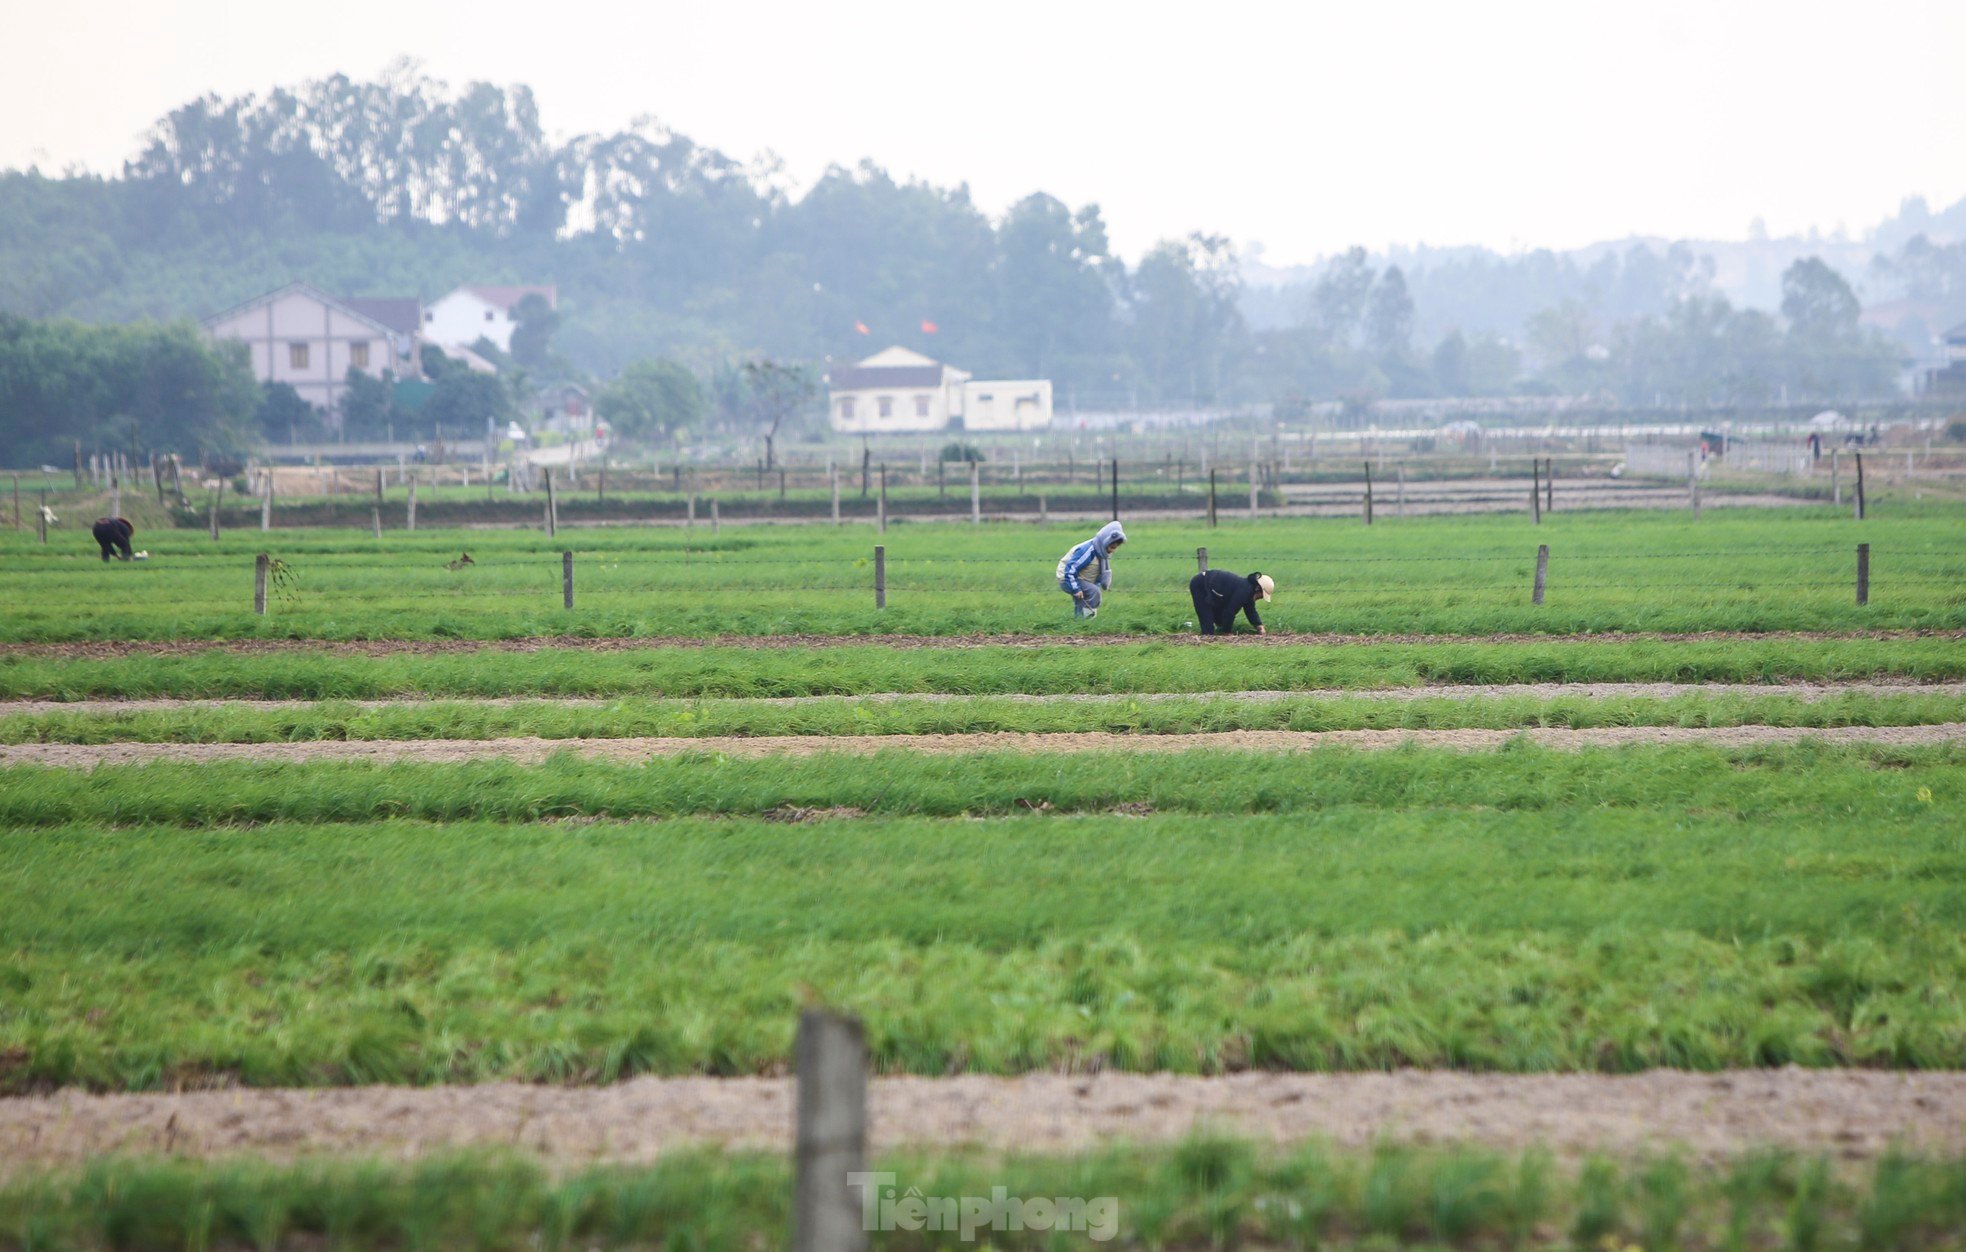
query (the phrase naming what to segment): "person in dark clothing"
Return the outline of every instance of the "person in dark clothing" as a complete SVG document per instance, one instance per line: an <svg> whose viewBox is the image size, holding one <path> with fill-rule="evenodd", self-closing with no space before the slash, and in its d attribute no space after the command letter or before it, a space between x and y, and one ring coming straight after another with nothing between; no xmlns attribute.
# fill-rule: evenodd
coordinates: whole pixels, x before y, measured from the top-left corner
<svg viewBox="0 0 1966 1252"><path fill-rule="evenodd" d="M120 559L127 561L133 558L131 539L134 533L134 527L128 520L120 517L96 519L91 533L100 546L102 560L108 563L113 553L120 553Z"/></svg>
<svg viewBox="0 0 1966 1252"><path fill-rule="evenodd" d="M1266 633L1256 607L1258 599L1266 602L1271 599L1274 583L1268 576L1255 572L1245 576L1222 570L1210 570L1197 574L1189 583L1200 633L1205 636L1234 634L1235 618L1239 612L1245 614L1258 635Z"/></svg>

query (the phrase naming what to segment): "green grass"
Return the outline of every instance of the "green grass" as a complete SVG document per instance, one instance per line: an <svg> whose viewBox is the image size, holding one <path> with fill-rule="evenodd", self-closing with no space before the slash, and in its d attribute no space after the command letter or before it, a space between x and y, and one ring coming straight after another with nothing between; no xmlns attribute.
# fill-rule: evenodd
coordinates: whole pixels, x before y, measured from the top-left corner
<svg viewBox="0 0 1966 1252"><path fill-rule="evenodd" d="M309 648L263 653L217 650L99 659L0 652L0 698L20 699L190 697L334 700L429 696L481 697L542 696L693 698L828 696L881 692L997 695L1020 693L1056 695L1377 688L1435 683L1650 682L1768 683L1890 677L1928 682L1966 679L1966 650L1957 639L1891 639L1662 642L1559 642L1308 645L1282 643L1205 649L1172 643L899 649L873 644L797 649L720 646L587 649L576 647L374 655Z"/></svg>
<svg viewBox="0 0 1966 1252"><path fill-rule="evenodd" d="M1966 1216L1966 1162L1894 1154L1865 1167L1835 1170L1822 1158L1765 1151L1707 1168L1670 1155L1560 1167L1544 1155L1395 1147L1343 1152L1318 1144L1282 1149L1223 1139L1196 1139L1166 1147L1114 1146L1073 1157L917 1151L885 1154L873 1167L895 1174L896 1192L957 1199L955 1230L893 1228L870 1236L873 1248L1095 1246L1186 1249L1244 1246L1352 1249L1795 1249L1958 1249ZM782 1247L789 1239L791 1176L782 1157L694 1151L640 1166L592 1166L556 1173L522 1157L457 1155L408 1163L338 1159L285 1164L248 1160L203 1164L140 1158L106 1160L78 1170L22 1174L0 1183L0 1248L83 1252L127 1248L446 1248L466 1251ZM999 1186L1008 1197L1084 1200L1074 1232L980 1228L962 1243L960 1197L988 1199Z"/></svg>
<svg viewBox="0 0 1966 1252"><path fill-rule="evenodd" d="M1811 701L1778 694L1462 699L1285 698L1264 700L1061 697L1039 701L970 696L946 700L821 697L798 706L739 700L686 701L616 700L600 706L543 703L479 704L443 701L369 706L338 702L283 709L189 707L167 711L69 712L0 716L0 743L252 743L337 740L478 740L519 735L564 740L652 736L913 735L917 734L1118 732L1151 735L1181 735L1219 731L1658 726L1900 726L1966 722L1966 696L1910 692L1883 696L1849 693Z"/></svg>
<svg viewBox="0 0 1966 1252"><path fill-rule="evenodd" d="M342 530L233 534L215 545L190 530L147 535L152 562L103 568L85 536L45 550L16 535L0 540L0 593L9 605L0 641L200 638L506 638L570 633L598 636L895 632L937 635L1016 631L1161 635L1184 632L1193 612L1185 590L1200 545L1216 567L1272 572L1283 591L1269 618L1282 631L1449 633L1966 627L1966 508L1913 504L1858 525L1831 508L1689 516L1652 513L1559 514L1539 527L1512 516L1404 519L1370 527L1329 519L1238 521L1213 531L1196 522L1138 522L1120 559L1113 603L1094 623L1075 624L1051 577L1056 560L1089 527L916 523L877 538L867 527L761 526L712 537L669 529L624 528L547 538L530 532L419 532L375 539ZM264 550L287 562L294 579L261 619L251 615L252 553ZM1854 604L1854 548L1859 539L1872 545L1871 604ZM1551 546L1549 602L1533 607L1528 593L1537 544ZM561 547L576 549L577 609L561 608ZM888 608L873 608L874 543L887 544ZM467 548L479 564L453 572L442 564Z"/></svg>
<svg viewBox="0 0 1966 1252"><path fill-rule="evenodd" d="M1653 748L1567 754L1515 747L1498 754L1320 752L1292 758L1196 753L1145 761L1085 756L734 761L708 756L629 766L559 760L544 766L151 766L80 773L16 769L0 805L0 949L10 953L0 1005L0 1087L144 1088L224 1079L260 1085L491 1079L593 1082L645 1071L733 1073L782 1070L797 1007L814 997L861 1013L880 1068L927 1074L1094 1064L1140 1070L1368 1069L1407 1065L1553 1070L1786 1065L1966 1066L1966 751L1802 748L1746 752ZM857 806L870 816L815 822L617 819L683 813L767 814L788 806ZM1153 806L1145 818L1104 812L1121 802Z"/></svg>

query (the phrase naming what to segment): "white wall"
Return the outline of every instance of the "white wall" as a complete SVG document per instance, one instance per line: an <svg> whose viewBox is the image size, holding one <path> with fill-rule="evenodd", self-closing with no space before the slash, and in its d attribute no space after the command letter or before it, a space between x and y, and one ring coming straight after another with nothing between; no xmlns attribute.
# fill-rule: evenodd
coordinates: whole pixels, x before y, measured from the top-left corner
<svg viewBox="0 0 1966 1252"><path fill-rule="evenodd" d="M1052 387L1049 380L974 380L962 384L962 411L965 429L973 431L1015 431L1048 429L1052 420Z"/></svg>
<svg viewBox="0 0 1966 1252"><path fill-rule="evenodd" d="M472 292L460 288L443 297L426 308L423 331L426 339L443 344L454 344L467 347L481 337L489 339L502 351L509 352L511 337L515 324L506 312Z"/></svg>
<svg viewBox="0 0 1966 1252"><path fill-rule="evenodd" d="M953 412L960 404L960 382L950 381L939 387L911 388L886 388L831 392L828 397L830 424L835 431L860 434L935 432L945 429ZM881 403L885 399L889 404L889 416L881 416ZM843 411L843 405L851 402L851 415Z"/></svg>

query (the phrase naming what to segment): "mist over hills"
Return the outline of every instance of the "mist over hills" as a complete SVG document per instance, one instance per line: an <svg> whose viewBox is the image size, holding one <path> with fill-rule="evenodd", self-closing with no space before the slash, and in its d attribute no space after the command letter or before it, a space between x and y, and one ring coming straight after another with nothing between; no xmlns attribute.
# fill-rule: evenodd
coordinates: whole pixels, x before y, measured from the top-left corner
<svg viewBox="0 0 1966 1252"><path fill-rule="evenodd" d="M1934 333L1966 317L1966 200L1936 213L1917 200L1860 239L1624 240L1568 252L1411 248L1374 256L1357 249L1309 267L1276 271L1215 235L1164 241L1133 263L1112 253L1099 205L1071 206L1039 191L992 217L962 188L899 180L872 163L835 167L794 196L767 163L742 161L645 120L617 133L548 138L528 87L472 83L456 90L403 65L369 83L338 76L239 99L201 98L162 117L118 178L0 173L0 314L110 321L199 317L299 278L347 295L434 297L464 283L556 283L563 301L553 346L562 372L607 379L638 359L669 356L704 374L736 359L763 355L824 365L896 342L989 374L1054 378L1063 408L1301 401L1342 394L1437 395L1580 389L1649 402L1752 403L1779 396L1875 393L1893 387L1896 357L1929 355ZM1907 315L1860 330L1857 304L1910 306Z"/></svg>

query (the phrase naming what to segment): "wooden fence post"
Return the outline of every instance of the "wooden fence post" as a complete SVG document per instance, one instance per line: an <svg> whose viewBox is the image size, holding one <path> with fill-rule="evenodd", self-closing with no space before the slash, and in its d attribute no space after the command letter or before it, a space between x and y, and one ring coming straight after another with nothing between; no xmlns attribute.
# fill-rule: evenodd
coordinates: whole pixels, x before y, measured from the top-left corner
<svg viewBox="0 0 1966 1252"><path fill-rule="evenodd" d="M1840 449L1831 449L1833 505L1837 507L1841 507L1842 499L1840 477Z"/></svg>
<svg viewBox="0 0 1966 1252"><path fill-rule="evenodd" d="M1536 605L1544 604L1549 552L1548 544L1538 546L1533 586L1532 603Z"/></svg>
<svg viewBox="0 0 1966 1252"><path fill-rule="evenodd" d="M44 486L40 492L40 504L37 514L37 526L39 542L45 546L47 542L47 490Z"/></svg>
<svg viewBox="0 0 1966 1252"><path fill-rule="evenodd" d="M1249 467L1249 515L1252 520L1258 518L1259 498L1259 468L1257 462L1252 460Z"/></svg>
<svg viewBox="0 0 1966 1252"><path fill-rule="evenodd" d="M417 497L417 483L416 476L412 475L408 484L406 510L406 529L411 532L416 531Z"/></svg>
<svg viewBox="0 0 1966 1252"><path fill-rule="evenodd" d="M1548 513L1554 513L1554 498L1553 494L1554 468L1553 458L1545 458L1544 475L1544 489L1545 493L1544 506L1544 511Z"/></svg>
<svg viewBox="0 0 1966 1252"><path fill-rule="evenodd" d="M713 497L710 502L710 513L711 531L713 536L720 534L720 508L719 501Z"/></svg>
<svg viewBox="0 0 1966 1252"><path fill-rule="evenodd" d="M878 500L877 505L877 523L878 533L884 534L887 528L887 468L884 462L880 467Z"/></svg>
<svg viewBox="0 0 1966 1252"><path fill-rule="evenodd" d="M841 502L839 478L836 463L829 460L828 466L831 494L831 521L836 525L841 523Z"/></svg>
<svg viewBox="0 0 1966 1252"><path fill-rule="evenodd" d="M546 532L550 538L557 535L557 506L556 495L551 468L546 466L543 471L546 494L545 516Z"/></svg>
<svg viewBox="0 0 1966 1252"><path fill-rule="evenodd" d="M267 587L270 559L267 553L258 553L255 559L253 610L256 615L264 616L266 611Z"/></svg>
<svg viewBox="0 0 1966 1252"><path fill-rule="evenodd" d="M937 465L938 500L946 499L946 459L938 456Z"/></svg>
<svg viewBox="0 0 1966 1252"><path fill-rule="evenodd" d="M696 522L697 510L697 495L692 491L687 498L687 506L686 527L692 530Z"/></svg>
<svg viewBox="0 0 1966 1252"><path fill-rule="evenodd" d="M1688 472L1689 504L1693 517L1697 520L1700 515L1700 503L1698 487L1698 451L1688 451Z"/></svg>
<svg viewBox="0 0 1966 1252"><path fill-rule="evenodd" d="M1404 462L1400 462L1397 466L1396 507L1396 516L1403 518L1405 514L1405 489L1406 479Z"/></svg>
<svg viewBox="0 0 1966 1252"><path fill-rule="evenodd" d="M874 578L875 598L877 610L886 606L885 559L885 545L876 545L874 552Z"/></svg>
<svg viewBox="0 0 1966 1252"><path fill-rule="evenodd" d="M1860 543L1857 547L1857 566L1856 603L1860 606L1868 605L1869 583L1870 547L1868 543Z"/></svg>
<svg viewBox="0 0 1966 1252"><path fill-rule="evenodd" d="M1217 471L1211 467L1209 471L1209 486L1207 515L1209 528L1217 527Z"/></svg>
<svg viewBox="0 0 1966 1252"><path fill-rule="evenodd" d="M1363 462L1365 481L1363 505L1363 516L1364 524L1368 526L1373 525L1373 492L1370 460Z"/></svg>
<svg viewBox="0 0 1966 1252"><path fill-rule="evenodd" d="M1865 481L1862 452L1855 452L1855 464L1856 468L1855 483L1855 519L1861 521L1866 517Z"/></svg>
<svg viewBox="0 0 1966 1252"><path fill-rule="evenodd" d="M1112 521L1119 521L1119 462L1117 458L1113 458L1111 464L1112 477L1111 490L1112 499L1111 503Z"/></svg>
<svg viewBox="0 0 1966 1252"><path fill-rule="evenodd" d="M971 519L973 525L980 525L980 462L972 459L969 464L970 472Z"/></svg>
<svg viewBox="0 0 1966 1252"><path fill-rule="evenodd" d="M209 528L210 538L216 542L220 536L220 510L224 487L224 480L220 479L219 487L214 491L210 508Z"/></svg>
<svg viewBox="0 0 1966 1252"><path fill-rule="evenodd" d="M872 1184L865 1174L867 1114L867 1058L864 1031L859 1020L816 1008L801 1011L795 1046L797 1092L795 1171L792 1223L794 1252L864 1252L869 1241L860 1189Z"/></svg>
<svg viewBox="0 0 1966 1252"><path fill-rule="evenodd" d="M380 506L372 503L372 537L378 540L382 537L382 526Z"/></svg>
<svg viewBox="0 0 1966 1252"><path fill-rule="evenodd" d="M1196 555L1198 572L1206 573L1208 569L1208 549L1204 546L1196 548Z"/></svg>
<svg viewBox="0 0 1966 1252"><path fill-rule="evenodd" d="M563 600L565 608L571 610L574 606L574 554L569 549L563 552Z"/></svg>
<svg viewBox="0 0 1966 1252"><path fill-rule="evenodd" d="M1531 495L1532 515L1534 523L1540 525L1541 519L1541 505L1540 458L1532 458L1532 486Z"/></svg>

